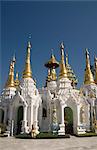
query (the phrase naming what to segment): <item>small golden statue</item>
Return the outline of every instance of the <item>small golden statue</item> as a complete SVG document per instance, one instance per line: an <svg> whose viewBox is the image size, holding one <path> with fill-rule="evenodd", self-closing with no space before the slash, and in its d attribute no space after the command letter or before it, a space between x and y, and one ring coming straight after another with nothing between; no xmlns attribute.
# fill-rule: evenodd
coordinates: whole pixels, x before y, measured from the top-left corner
<svg viewBox="0 0 97 150"><path fill-rule="evenodd" d="M31 137L34 138L36 137L36 132L34 126L32 125L31 133Z"/></svg>

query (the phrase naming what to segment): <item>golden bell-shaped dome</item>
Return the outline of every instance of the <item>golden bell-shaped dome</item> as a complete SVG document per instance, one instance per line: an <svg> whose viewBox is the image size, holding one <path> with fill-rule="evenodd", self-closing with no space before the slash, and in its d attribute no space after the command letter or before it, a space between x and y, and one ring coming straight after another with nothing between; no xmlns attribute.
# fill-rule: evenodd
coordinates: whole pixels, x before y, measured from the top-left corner
<svg viewBox="0 0 97 150"><path fill-rule="evenodd" d="M53 54L52 52L50 60L46 63L45 62L45 67L50 68L55 68L59 67L59 62L58 62Z"/></svg>

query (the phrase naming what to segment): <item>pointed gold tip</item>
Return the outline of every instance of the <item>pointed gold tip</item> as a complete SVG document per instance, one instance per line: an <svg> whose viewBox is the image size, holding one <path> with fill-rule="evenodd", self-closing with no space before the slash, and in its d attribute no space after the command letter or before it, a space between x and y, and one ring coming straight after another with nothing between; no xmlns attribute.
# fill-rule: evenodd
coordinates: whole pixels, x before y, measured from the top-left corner
<svg viewBox="0 0 97 150"><path fill-rule="evenodd" d="M90 62L88 49L86 47L86 66L85 73L84 84L89 84L94 83L94 81L92 73L90 67Z"/></svg>
<svg viewBox="0 0 97 150"><path fill-rule="evenodd" d="M31 46L30 42L28 42L27 49L26 59L25 68L23 72L23 78L32 78L32 74L30 60L30 52Z"/></svg>

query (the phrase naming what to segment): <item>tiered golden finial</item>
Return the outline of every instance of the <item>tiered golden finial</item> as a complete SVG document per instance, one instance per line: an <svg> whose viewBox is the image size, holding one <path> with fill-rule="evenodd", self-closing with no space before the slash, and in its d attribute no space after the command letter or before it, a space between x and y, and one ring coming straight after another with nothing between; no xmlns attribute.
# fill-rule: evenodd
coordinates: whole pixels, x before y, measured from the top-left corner
<svg viewBox="0 0 97 150"><path fill-rule="evenodd" d="M86 66L85 73L84 84L89 84L94 83L94 81L93 76L91 71L90 66L89 53L87 48L86 50Z"/></svg>
<svg viewBox="0 0 97 150"><path fill-rule="evenodd" d="M60 46L61 54L61 58L60 67L60 71L59 78L64 78L62 77L67 78L67 71L65 66L64 57L64 46L63 41Z"/></svg>
<svg viewBox="0 0 97 150"><path fill-rule="evenodd" d="M47 80L48 82L53 80L54 82L57 78L55 67L56 69L59 65L59 64L56 60L55 56L53 54L53 52L52 52L50 60L44 65L48 68L48 75ZM53 51L53 50L52 49L52 51Z"/></svg>
<svg viewBox="0 0 97 150"><path fill-rule="evenodd" d="M95 55L95 82L97 85L97 57Z"/></svg>
<svg viewBox="0 0 97 150"><path fill-rule="evenodd" d="M52 51L51 57L49 61L46 63L45 62L45 67L50 68L55 68L59 67L59 62L57 62L55 57L53 53L53 49L51 49Z"/></svg>
<svg viewBox="0 0 97 150"><path fill-rule="evenodd" d="M16 89L18 87L20 82L19 83L18 73L17 71L16 75L15 84Z"/></svg>
<svg viewBox="0 0 97 150"><path fill-rule="evenodd" d="M67 75L69 79L72 83L71 82L72 86L73 86L77 85L78 81L75 74L74 73L74 72L68 62L68 54L66 54L66 65Z"/></svg>
<svg viewBox="0 0 97 150"><path fill-rule="evenodd" d="M14 55L12 62L11 60L10 66L9 75L5 86L6 88L9 87L15 87L14 78L14 67L15 61L15 57Z"/></svg>
<svg viewBox="0 0 97 150"><path fill-rule="evenodd" d="M30 42L28 42L27 51L26 59L25 68L23 72L23 78L32 78L32 74L30 60L30 52L31 46Z"/></svg>

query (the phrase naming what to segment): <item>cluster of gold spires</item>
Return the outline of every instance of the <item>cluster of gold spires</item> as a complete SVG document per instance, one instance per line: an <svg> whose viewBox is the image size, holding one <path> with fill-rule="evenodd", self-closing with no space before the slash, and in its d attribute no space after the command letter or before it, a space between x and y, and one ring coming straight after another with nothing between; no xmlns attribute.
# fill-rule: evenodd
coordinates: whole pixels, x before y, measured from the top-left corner
<svg viewBox="0 0 97 150"><path fill-rule="evenodd" d="M13 56L13 60L11 61L9 69L9 73L7 81L5 85L5 88L12 87L16 87L16 89L19 85L18 73L16 73L16 79L14 81L14 66L16 62L15 56Z"/></svg>
<svg viewBox="0 0 97 150"><path fill-rule="evenodd" d="M66 55L66 64L65 66L64 55L64 46L63 41L60 46L61 54L60 68L59 79L62 78L67 78L72 81L75 86L78 82L78 81L73 71L68 63L68 55ZM95 56L95 83L94 80L90 67L89 53L87 48L86 51L86 67L85 71L84 84L89 84L96 83L97 85L97 59ZM51 69L56 60L54 55L52 53L51 58L48 62L48 63L45 64L46 67L51 68L48 70L48 74L47 81L56 80L57 78L55 68Z"/></svg>
<svg viewBox="0 0 97 150"><path fill-rule="evenodd" d="M14 81L14 67L16 60L15 61L15 57L14 55L12 62L11 60L10 66L8 78L5 86L6 88L9 87L16 87L17 88L18 87L20 82L18 78L18 73L16 73L16 78ZM26 59L25 68L23 72L23 78L32 78L32 74L30 60L30 53L31 45L29 41L28 43L27 50Z"/></svg>
<svg viewBox="0 0 97 150"><path fill-rule="evenodd" d="M84 84L89 84L94 83L94 79L91 71L90 66L89 53L87 48L86 51L86 66L85 73Z"/></svg>
<svg viewBox="0 0 97 150"><path fill-rule="evenodd" d="M63 41L60 46L61 55L61 59L60 64L56 60L55 56L54 56L52 52L50 60L44 65L48 68L48 70L47 82L48 82L53 80L54 82L57 78L56 74L56 70L55 69L60 66L59 80L61 78L69 78L70 80L74 80L74 82L77 82L76 76L74 75L73 71L68 63L68 55L66 55L66 64L65 66L64 55L64 46ZM90 68L90 62L88 49L86 49L86 67L85 71L84 84L88 84L95 83L97 84L97 59L95 56L95 82ZM14 66L16 61L14 56L13 59L10 64L10 68L7 82L6 83L5 87L16 87L16 89L19 85L18 73L16 73L16 80L14 80ZM28 42L27 49L26 60L25 64L25 68L23 72L23 78L32 78L32 74L30 60L30 52L31 46L30 42Z"/></svg>
<svg viewBox="0 0 97 150"><path fill-rule="evenodd" d="M28 42L27 51L26 59L25 68L23 72L23 78L32 78L32 74L30 60L30 52L31 46L30 42Z"/></svg>

